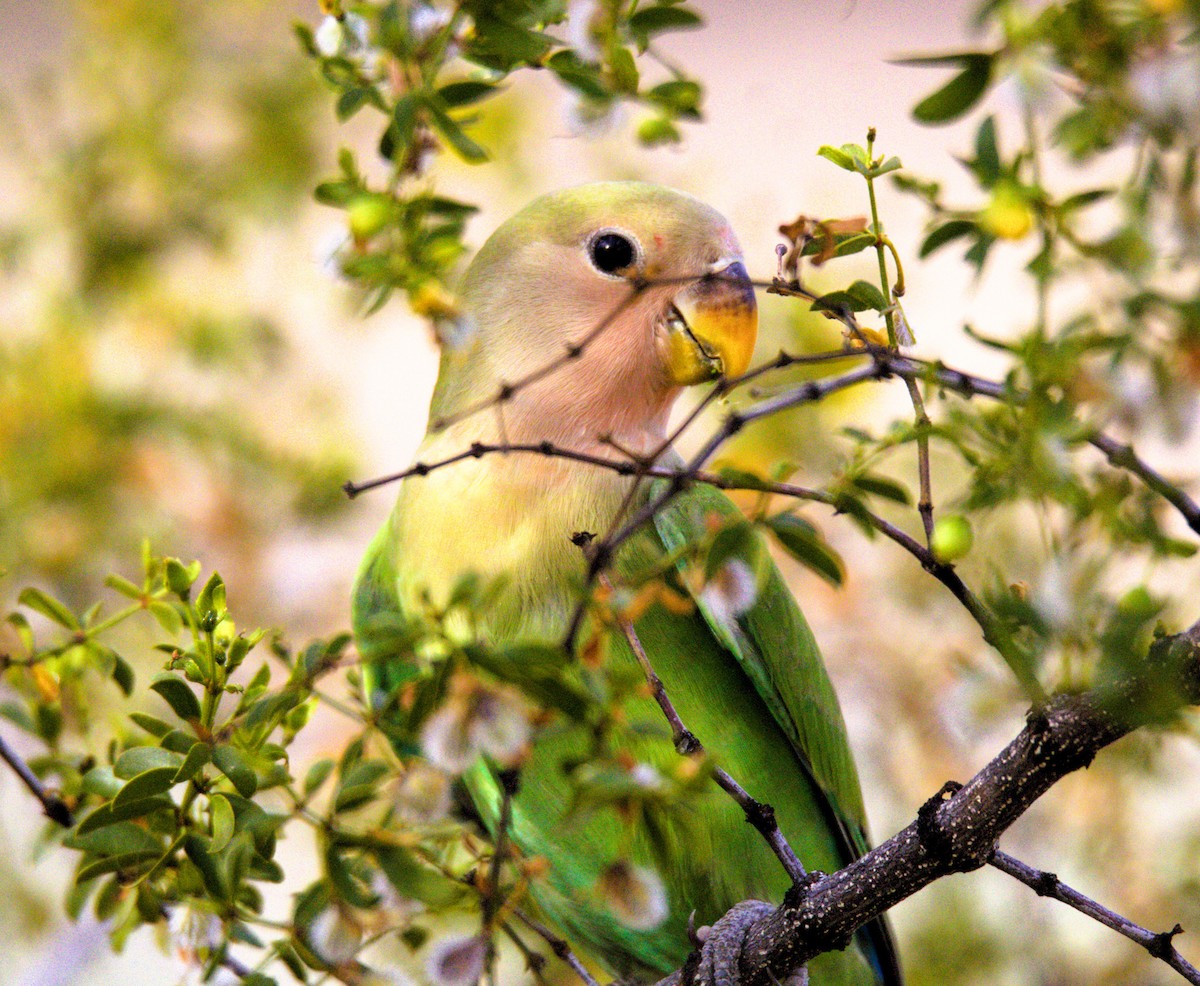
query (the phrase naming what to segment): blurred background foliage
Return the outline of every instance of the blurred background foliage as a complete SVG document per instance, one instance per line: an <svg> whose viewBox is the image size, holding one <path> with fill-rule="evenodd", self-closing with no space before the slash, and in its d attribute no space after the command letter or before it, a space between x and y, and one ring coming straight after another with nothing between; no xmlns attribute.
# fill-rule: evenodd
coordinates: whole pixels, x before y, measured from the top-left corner
<svg viewBox="0 0 1200 986"><path fill-rule="evenodd" d="M355 391L375 359L357 319L399 289L444 332L454 319L453 280L468 203L494 207L470 240L534 193L584 177L653 177L735 207L756 275L773 271L774 228L797 212L866 213L862 184L811 156L819 144L862 139L825 116L771 161L789 192L766 201L740 197L755 162L692 153L665 155L660 146L692 132L701 94L677 63L709 85L718 120L722 98L758 99L730 84L729 50L772 50L771 84L797 84L793 102L829 103L828 88L864 86L856 100L887 105L888 94L831 21L823 44L796 40L821 17L816 4L697 4L716 40L631 63L643 39L600 17L568 39L596 61L560 57L544 77L502 87L494 75L559 50L525 36L510 59L482 44L467 67L449 18L425 23L443 47L437 59L393 33L391 55L414 71L410 88L374 86L368 47L326 26L341 7L253 0L64 2L16 7L32 45L8 65L0 124L0 561L5 609L28 582L81 609L99 597L111 570L138 581L140 543L222 570L245 626L283 624L294 641L345 626L347 584L386 494L366 519L339 492L345 478L401 466L403 440L378 441L380 411ZM1045 684L1081 685L1103 670L1102 631L1144 633L1157 617L1191 622L1199 583L1182 522L1085 446L1080 421L1114 430L1170 476L1195 477L1197 354L1197 4L1170 0L1080 0L1051 6L995 2L953 8L977 16L971 48L947 32L943 84L920 72L895 119L873 118L909 167L897 192L881 181L884 220L909 269L905 303L922 352L1011 380L1036 395L1032 412L1019 415L932 395L937 506L971 517L977 547L958 564L964 578L1016 623ZM1015 682L955 602L911 561L822 511L805 509L847 563L848 583L838 591L783 558L843 693L877 838L893 832L948 776L964 780L1016 731L1025 707ZM1052 791L1011 832L1003 847L1152 928L1200 928L1200 762L1190 714L1170 733L1134 736ZM1171 983L1175 977L1126 941L987 870L945 880L895 911L911 983ZM60 900L71 874L39 845L37 808L6 776L0 886L12 903L0 917L0 936L27 946L0 958L0 981L90 984L179 975L134 936L124 959L97 959L106 942L62 925ZM866 464L915 490L912 413L897 396L859 390L746 430L726 458L744 469L789 459L809 485L833 484ZM840 345L834 323L775 298L765 299L761 355ZM115 688L89 689L98 710L71 710L77 746L100 756L119 725ZM890 55L904 48L926 4L860 4ZM410 334L414 363L384 368L389 387L418 392L431 348L420 326L377 328ZM308 746L294 747L295 764L343 750L346 726L319 717ZM320 866L305 834L285 845L289 899ZM149 627L117 634L143 681L163 660L149 650ZM872 253L815 272L822 290L872 275ZM514 2L496 5L529 27L564 5ZM871 507L917 534L912 506L874 498ZM914 105L924 123L962 121L947 132L911 128L898 114ZM804 71L830 50L837 67Z"/></svg>

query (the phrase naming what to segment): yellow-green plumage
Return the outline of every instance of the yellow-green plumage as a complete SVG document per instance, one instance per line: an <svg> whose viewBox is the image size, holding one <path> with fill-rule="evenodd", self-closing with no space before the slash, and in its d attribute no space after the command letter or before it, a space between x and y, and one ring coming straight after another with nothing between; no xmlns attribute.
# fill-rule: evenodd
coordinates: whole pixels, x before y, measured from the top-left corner
<svg viewBox="0 0 1200 986"><path fill-rule="evenodd" d="M606 318L610 323L584 353L495 409L464 418L428 436L417 456L428 463L462 451L475 441L550 442L582 452L612 456L605 438L639 454L658 448L681 380L694 371L678 369L679 325L671 322L672 306L696 300L700 313L682 342L697 345L700 362L719 357L733 373L747 349L733 322L702 323L717 308L719 319L752 305L737 244L723 218L678 192L638 183L611 183L570 190L542 198L504 225L480 251L463 284L467 331L444 353L431 418L450 418L556 358ZM735 617L702 599L686 614L653 605L636 622L637 633L685 723L752 796L774 805L782 829L808 869L835 870L867 848L861 795L838 704L808 627L773 566L749 609ZM466 570L509 580L480 632L494 642L562 640L585 565L572 533L608 531L634 480L594 466L517 452L472 459L406 482L391 517L368 551L355 592L355 629L366 658L387 661L370 630L382 614L404 614L427 592L441 600ZM665 861L642 836L631 849L636 863L656 866L668 889L670 916L649 932L624 926L599 901L593 887L623 838L620 822L610 811L568 817L569 794L562 764L587 750L585 730L559 723L536 741L513 805L512 839L526 854L546 856L551 870L533 889L538 905L573 945L617 973L658 976L680 965L690 949L685 930L689 913L708 924L741 899L780 901L788 885L783 870L733 801L714 786L696 798L683 829L667 830ZM734 505L715 489L695 487L681 494L616 553L615 578L633 578L702 534L710 518L736 515ZM873 925L848 951L820 957L809 969L813 986L898 981L890 939L883 925ZM666 771L678 762L654 702L641 697L629 701L630 722L648 725L644 736L630 741L630 756ZM597 236L622 236L635 247L631 267L610 273L595 266ZM476 767L467 779L482 818L494 825L499 795L490 773ZM610 660L634 662L626 642L617 636ZM660 281L627 304L631 282ZM655 484L642 481L633 508L655 494ZM692 287L688 281L715 274L731 280Z"/></svg>

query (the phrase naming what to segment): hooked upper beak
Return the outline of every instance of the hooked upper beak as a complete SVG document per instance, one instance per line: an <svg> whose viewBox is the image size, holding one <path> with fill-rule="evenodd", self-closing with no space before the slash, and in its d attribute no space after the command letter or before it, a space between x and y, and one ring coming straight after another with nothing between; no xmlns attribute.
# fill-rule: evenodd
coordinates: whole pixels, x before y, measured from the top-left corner
<svg viewBox="0 0 1200 986"><path fill-rule="evenodd" d="M749 366L757 335L757 307L753 287L743 262L737 260L691 284L676 296L667 324L668 336L668 367L671 381L680 386L701 383L721 376L732 377L741 375Z"/></svg>

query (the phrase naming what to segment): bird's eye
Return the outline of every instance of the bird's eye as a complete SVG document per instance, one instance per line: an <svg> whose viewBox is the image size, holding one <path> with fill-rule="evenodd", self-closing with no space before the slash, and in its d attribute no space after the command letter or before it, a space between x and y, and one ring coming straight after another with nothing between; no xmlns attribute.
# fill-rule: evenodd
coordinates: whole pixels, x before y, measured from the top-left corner
<svg viewBox="0 0 1200 986"><path fill-rule="evenodd" d="M636 252L633 243L623 235L608 231L596 237L590 245L590 258L595 267L603 273L612 274L629 267L633 264Z"/></svg>

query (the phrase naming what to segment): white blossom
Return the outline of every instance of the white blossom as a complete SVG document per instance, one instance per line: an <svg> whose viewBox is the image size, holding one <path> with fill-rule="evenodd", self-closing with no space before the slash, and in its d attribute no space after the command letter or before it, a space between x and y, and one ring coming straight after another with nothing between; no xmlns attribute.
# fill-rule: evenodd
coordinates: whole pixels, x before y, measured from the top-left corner
<svg viewBox="0 0 1200 986"><path fill-rule="evenodd" d="M457 936L443 939L433 946L426 964L426 972L429 980L436 986L474 986L482 976L486 955L486 941L479 936Z"/></svg>
<svg viewBox="0 0 1200 986"><path fill-rule="evenodd" d="M659 926L668 915L669 904L665 886L661 878L655 871L621 860L608 867L598 880L596 889L602 901L615 918L629 928L641 931L651 930Z"/></svg>
<svg viewBox="0 0 1200 986"><path fill-rule="evenodd" d="M718 615L727 619L736 617L747 611L755 602L758 590L756 576L748 564L739 558L731 558L724 562L709 580L699 596L704 605Z"/></svg>
<svg viewBox="0 0 1200 986"><path fill-rule="evenodd" d="M308 927L307 936L310 945L319 957L331 966L341 966L354 958L361 944L362 930L360 926L346 915L340 907L329 906L318 914Z"/></svg>
<svg viewBox="0 0 1200 986"><path fill-rule="evenodd" d="M329 15L324 18L314 33L314 42L318 52L328 59L341 54L346 38L342 21L335 16Z"/></svg>

